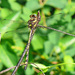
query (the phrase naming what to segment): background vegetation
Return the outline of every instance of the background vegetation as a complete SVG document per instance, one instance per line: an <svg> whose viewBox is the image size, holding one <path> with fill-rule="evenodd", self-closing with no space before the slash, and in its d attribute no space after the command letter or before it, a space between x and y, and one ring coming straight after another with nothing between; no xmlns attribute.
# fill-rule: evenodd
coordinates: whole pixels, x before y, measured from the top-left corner
<svg viewBox="0 0 75 75"><path fill-rule="evenodd" d="M75 34L75 0L0 0L0 30L2 38L1 37L0 52L0 71L1 71L8 68L16 65L26 45L28 40L29 30L27 26L27 21L28 21L30 17L29 17L33 12L33 14L37 14L38 9L40 12L41 17L41 21L42 22L38 23L44 26L50 26L56 29L57 29L73 34ZM38 28L33 38L30 46L29 59L29 63L33 63L35 63L39 68L43 70L43 72L47 75L75 75L75 37L71 36L58 32L51 30ZM20 67L16 75L40 75L41 72L39 72L38 68L30 64L28 64L27 70L25 71L23 67L25 66ZM10 71L2 75L10 75L13 70L10 70ZM22 63L26 62L25 61L25 57L23 61ZM9 31L11 32L7 33L5 33ZM59 14L60 13L62 14ZM55 15L56 14L58 15Z"/></svg>

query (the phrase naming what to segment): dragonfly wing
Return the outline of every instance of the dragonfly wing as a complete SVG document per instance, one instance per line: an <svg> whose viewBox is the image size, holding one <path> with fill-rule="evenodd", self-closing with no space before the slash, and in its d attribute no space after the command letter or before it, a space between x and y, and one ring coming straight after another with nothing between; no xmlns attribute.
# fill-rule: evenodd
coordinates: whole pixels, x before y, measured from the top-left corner
<svg viewBox="0 0 75 75"><path fill-rule="evenodd" d="M50 27L40 25L39 26L36 31L36 33L40 35L41 36L47 36L49 33L54 31L62 34L63 35L68 34L66 35L74 36L75 38L75 34L74 27L71 31L68 27L67 29L67 26L58 27L48 26Z"/></svg>
<svg viewBox="0 0 75 75"><path fill-rule="evenodd" d="M5 39L9 39L7 38L12 39L16 36L14 35L18 35L18 37L20 37L24 40L28 40L29 31L30 31L28 28L28 27L23 28L25 27L21 28L16 29L18 30L8 31L3 34L1 32L2 37L0 38ZM17 39L19 38L14 38Z"/></svg>
<svg viewBox="0 0 75 75"><path fill-rule="evenodd" d="M42 18L42 21L39 24L46 27L50 27L51 28L51 30L47 28L41 27L40 29L37 30L37 33L39 33L40 35L46 36L48 32L48 33L51 32L53 30L53 31L57 31L61 33L65 33L63 35L67 33L67 36L68 34L72 34L75 35L75 31L74 31L75 25L70 23L68 21L66 21L66 18L67 18L68 14L58 14L50 17L47 17L47 18L45 17ZM41 33L42 33L42 34ZM44 33L45 33L45 34Z"/></svg>
<svg viewBox="0 0 75 75"><path fill-rule="evenodd" d="M10 20L4 19L6 20L0 20L0 26L1 24L0 32L5 32L14 30L21 26L25 26L23 25L27 26L27 22L22 21L24 20L18 21Z"/></svg>

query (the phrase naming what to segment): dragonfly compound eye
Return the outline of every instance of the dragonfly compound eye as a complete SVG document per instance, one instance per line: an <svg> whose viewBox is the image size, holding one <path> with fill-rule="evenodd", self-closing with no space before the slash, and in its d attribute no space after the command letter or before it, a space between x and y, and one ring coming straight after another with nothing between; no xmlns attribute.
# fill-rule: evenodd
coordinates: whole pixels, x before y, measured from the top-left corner
<svg viewBox="0 0 75 75"><path fill-rule="evenodd" d="M32 14L34 15L30 15L30 18L36 18L37 17L36 14Z"/></svg>

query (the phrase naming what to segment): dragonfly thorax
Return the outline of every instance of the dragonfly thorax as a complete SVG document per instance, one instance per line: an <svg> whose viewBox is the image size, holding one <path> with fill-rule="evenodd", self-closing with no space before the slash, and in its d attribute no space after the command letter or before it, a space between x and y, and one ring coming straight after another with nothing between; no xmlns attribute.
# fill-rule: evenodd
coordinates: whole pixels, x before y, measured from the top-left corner
<svg viewBox="0 0 75 75"><path fill-rule="evenodd" d="M39 12L39 10L37 15L34 15L36 14L30 15L30 20L28 22L28 27L32 29L34 26L34 28L38 26L37 25L41 19L41 17Z"/></svg>

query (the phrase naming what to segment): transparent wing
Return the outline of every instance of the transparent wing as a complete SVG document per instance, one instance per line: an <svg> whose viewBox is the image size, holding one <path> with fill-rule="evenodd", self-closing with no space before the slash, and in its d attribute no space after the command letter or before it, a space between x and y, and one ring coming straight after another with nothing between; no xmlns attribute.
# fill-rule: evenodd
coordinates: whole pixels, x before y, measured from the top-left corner
<svg viewBox="0 0 75 75"><path fill-rule="evenodd" d="M1 34L2 39L3 38L7 37L5 38L9 38L9 37L14 35L14 33L23 34L24 33L28 34L29 33L28 28L27 22L26 22L22 20L18 21L10 20L4 19L6 20L0 20L0 24L1 26L0 30Z"/></svg>
<svg viewBox="0 0 75 75"><path fill-rule="evenodd" d="M69 34L75 35L75 31L74 30L75 26L74 21L72 23L71 20L68 19L73 17L71 16L73 15L65 14L59 14L49 17L43 17L41 22L38 24L41 25L46 27L41 27L42 28L38 28L37 33L39 33L41 35L46 36L47 34L48 33L53 31L51 30L55 31L59 31L57 32L63 33L64 36L67 32L67 36ZM47 27L50 27L52 29L44 28Z"/></svg>
<svg viewBox="0 0 75 75"><path fill-rule="evenodd" d="M6 28L6 31L10 31L15 29L19 26L28 26L28 23L23 20L16 20L18 21L9 19L3 19L5 20L0 20L0 24L2 27L1 28L3 29L0 29L0 32L4 31ZM44 17L42 17L42 19L40 23L42 23L42 25L46 26L46 18ZM53 16L47 17L47 19L54 18L52 17L57 16L55 15ZM56 15L61 15L59 14L58 14ZM52 26L53 28L53 25Z"/></svg>
<svg viewBox="0 0 75 75"><path fill-rule="evenodd" d="M27 26L25 27L26 26L22 27L21 27L14 30L5 32L6 33L1 34L1 38L4 39L14 39L12 38L18 39L19 36L21 39L26 40L28 40L28 37L30 30ZM18 37L16 37L17 35Z"/></svg>
<svg viewBox="0 0 75 75"><path fill-rule="evenodd" d="M73 34L75 34L74 29L75 26L73 22L72 26L69 22L68 24L68 20L65 19L72 16L68 16L68 14L60 14L62 13L51 16L47 17L43 16L42 15L41 20L39 24L40 25L48 27L51 27L55 29L60 30L67 33ZM6 20L1 20L0 22L3 27L1 33L3 31L4 32L5 30L6 34L9 30L11 34L18 31L19 33L20 31L20 34L24 33L28 34L30 32L26 30L28 30L28 25L27 22L26 22L22 20L18 21L10 20L4 19ZM36 33L42 36L46 36L48 33L52 31L53 30L50 30L46 28L42 27L44 28L37 28ZM27 29L24 30L25 27L27 27ZM61 31L61 33L62 33L62 32ZM68 35L69 34L67 34L67 35Z"/></svg>
<svg viewBox="0 0 75 75"><path fill-rule="evenodd" d="M6 29L7 31L11 30L10 31L15 29L19 27L20 26L27 26L27 22L23 21L24 20L19 20L15 21L15 20L3 19L5 20L0 20L1 30Z"/></svg>

